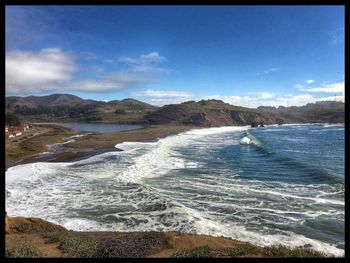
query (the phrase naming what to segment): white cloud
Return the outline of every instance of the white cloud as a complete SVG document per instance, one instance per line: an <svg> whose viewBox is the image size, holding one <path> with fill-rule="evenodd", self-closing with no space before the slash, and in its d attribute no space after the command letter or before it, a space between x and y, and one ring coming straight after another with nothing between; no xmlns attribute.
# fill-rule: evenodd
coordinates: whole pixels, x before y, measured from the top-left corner
<svg viewBox="0 0 350 263"><path fill-rule="evenodd" d="M310 88L306 89L302 89L303 91L315 93L340 93L344 94L345 92L345 83L343 82L337 82L339 83L334 83L326 84L320 87Z"/></svg>
<svg viewBox="0 0 350 263"><path fill-rule="evenodd" d="M308 103L312 103L321 100L334 100L334 97L320 98L316 98L309 94L293 95L288 94L287 96L279 96L272 98L266 99L262 99L258 97L244 96L230 96L216 95L206 96L202 99L214 99L221 100L225 102L233 105L251 108L256 108L260 106L272 106L276 107L283 106L302 106ZM337 99L339 101L343 101L342 96Z"/></svg>
<svg viewBox="0 0 350 263"><path fill-rule="evenodd" d="M194 98L194 95L188 92L182 91L177 91L155 90L149 89L149 90L138 92L133 93L132 95L138 97L142 100L151 104L158 106L162 106L168 104L176 104L191 100Z"/></svg>
<svg viewBox="0 0 350 263"><path fill-rule="evenodd" d="M131 87L151 81L152 79L137 75L125 72L118 72L114 73L107 74L98 79L89 79L77 81L55 87L59 90L69 90L91 92L108 92L120 90Z"/></svg>
<svg viewBox="0 0 350 263"><path fill-rule="evenodd" d="M295 84L296 89L297 88L300 89L304 88L304 86L300 84Z"/></svg>
<svg viewBox="0 0 350 263"><path fill-rule="evenodd" d="M176 98L152 98L145 101L148 103L157 106L162 106L170 104L179 104L183 102L188 101L188 99L184 98L174 97Z"/></svg>
<svg viewBox="0 0 350 263"><path fill-rule="evenodd" d="M260 94L260 98L263 99L270 99L275 97L275 94L274 93L264 92Z"/></svg>
<svg viewBox="0 0 350 263"><path fill-rule="evenodd" d="M73 56L56 48L51 48L49 49L43 49L37 52L21 51L13 51L6 54L6 59L5 63L6 71L6 92L15 93L32 91L30 87L37 86L42 88L46 85L68 81L72 79L75 71L77 70L78 66L75 62Z"/></svg>
<svg viewBox="0 0 350 263"><path fill-rule="evenodd" d="M141 97L140 99L154 105L161 106L168 104L176 104L191 100L195 100L195 101L212 99L221 100L232 105L233 105L251 108L256 108L260 106L272 106L276 107L283 106L302 106L308 103L313 103L317 101L331 100L344 101L344 96L330 97L316 97L311 94L301 94L297 95L289 94L279 95L270 92L248 93L250 96L226 95L222 95L216 94L203 96L198 94L193 94L183 91L175 91L153 90L150 89L145 91L132 93L132 96Z"/></svg>
<svg viewBox="0 0 350 263"><path fill-rule="evenodd" d="M312 79L308 80L307 79L306 83L309 84L315 83L315 80L310 80Z"/></svg>
<svg viewBox="0 0 350 263"><path fill-rule="evenodd" d="M150 74L144 74L151 69L144 69L141 73L137 70L122 71L108 74L104 74L104 68L97 66L90 66L89 69L94 71L100 75L98 77L77 80L75 74L80 66L75 62L75 58L72 54L55 48L41 50L36 52L28 51L13 51L6 54L6 93L11 94L37 94L45 92L79 91L94 92L108 92L133 87L142 84L154 81ZM147 55L140 56L140 59L146 61L157 61L157 63L164 60L158 53L154 52Z"/></svg>

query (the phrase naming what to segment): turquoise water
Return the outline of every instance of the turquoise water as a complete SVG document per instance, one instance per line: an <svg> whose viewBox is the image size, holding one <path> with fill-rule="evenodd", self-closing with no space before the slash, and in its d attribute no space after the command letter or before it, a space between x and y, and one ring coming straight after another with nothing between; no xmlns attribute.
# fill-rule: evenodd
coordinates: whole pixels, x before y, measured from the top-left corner
<svg viewBox="0 0 350 263"><path fill-rule="evenodd" d="M176 231L229 237L262 245L285 245L291 247L309 247L328 254L338 256L344 255L344 230L345 226L344 191L344 125L313 124L309 125L288 125L251 129L247 127L231 127L199 129L161 139L157 142L128 142L116 145L121 151L110 152L72 163L36 163L11 167L6 173L6 187L12 194L5 205L9 215L37 216L60 224L75 230L160 231ZM256 144L240 145L239 140L248 134Z"/></svg>

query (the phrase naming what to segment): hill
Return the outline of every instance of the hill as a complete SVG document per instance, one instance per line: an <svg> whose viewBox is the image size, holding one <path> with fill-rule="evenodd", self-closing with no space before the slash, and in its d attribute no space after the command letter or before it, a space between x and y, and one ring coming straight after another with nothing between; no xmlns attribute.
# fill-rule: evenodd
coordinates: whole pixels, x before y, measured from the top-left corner
<svg viewBox="0 0 350 263"><path fill-rule="evenodd" d="M190 125L208 127L235 125L265 124L302 123L343 123L345 118L344 111L344 102L326 101L312 103L299 107L267 107L265 106L254 109L232 105L219 100L213 100L189 101L179 104L171 104L161 107L157 107L131 98L106 102L93 100L86 100L70 94L54 94L48 96L10 97L6 97L6 113L11 113L15 114L23 121L52 121L71 122L75 121L82 122L124 123L133 124L163 124Z"/></svg>
<svg viewBox="0 0 350 263"><path fill-rule="evenodd" d="M208 127L214 126L237 125L249 125L253 123L260 124L305 123L320 123L324 122L329 123L339 123L344 122L344 103L331 101L327 102L321 102L313 103L300 107L281 107L277 108L273 107L260 107L256 109L234 106L219 100L202 100L198 102L191 101L179 104L166 105L150 113L145 116L145 122L152 124L165 124L176 123L189 124Z"/></svg>
<svg viewBox="0 0 350 263"><path fill-rule="evenodd" d="M320 101L315 103L310 103L306 105L299 107L294 106L290 107L285 107L281 106L277 108L273 107L260 107L257 109L266 111L277 115L288 123L293 123L297 122L302 123L343 123L345 119L345 104L341 102L333 101Z"/></svg>
<svg viewBox="0 0 350 263"><path fill-rule="evenodd" d="M67 122L71 121L86 122L122 123L141 123L145 114L158 108L149 104L132 99L125 99L121 101L115 100L108 102L92 100L86 100L76 96L68 94L53 94L48 96L34 96L22 97L14 96L6 97L6 112L15 114L23 121L39 122L46 121L52 122L53 121Z"/></svg>
<svg viewBox="0 0 350 263"><path fill-rule="evenodd" d="M39 106L48 106L46 105L55 106L61 105L59 106L68 105L77 105L89 103L85 100L79 97L73 95L67 94L51 94L53 95L43 96L39 96L17 97L19 96L6 97L5 105L7 110L13 110L17 109L21 107L35 108Z"/></svg>

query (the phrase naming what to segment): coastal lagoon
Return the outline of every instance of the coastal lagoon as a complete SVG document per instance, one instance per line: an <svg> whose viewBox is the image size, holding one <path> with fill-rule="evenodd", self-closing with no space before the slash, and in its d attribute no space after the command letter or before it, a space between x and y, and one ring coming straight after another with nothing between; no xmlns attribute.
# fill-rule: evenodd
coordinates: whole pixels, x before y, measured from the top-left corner
<svg viewBox="0 0 350 263"><path fill-rule="evenodd" d="M9 168L6 173L6 189L12 193L6 200L6 210L9 216L30 216L39 217L60 224L69 229L87 231L176 231L229 237L263 246L272 245L300 246L317 250L329 255L344 256L345 201L344 194L344 124L296 124L279 126L267 126L263 128L231 127L197 129L161 139L156 142L128 142L117 144L115 152L108 152L75 162L63 163L36 163L20 165ZM256 144L240 145L239 140L248 134L255 138Z"/></svg>
<svg viewBox="0 0 350 263"><path fill-rule="evenodd" d="M101 133L110 132L125 131L143 128L143 126L141 125L118 124L110 124L90 123L61 123L44 122L40 123L32 123L35 124L41 124L39 125L52 124L59 125L65 127L70 128L76 131L81 132L94 132Z"/></svg>

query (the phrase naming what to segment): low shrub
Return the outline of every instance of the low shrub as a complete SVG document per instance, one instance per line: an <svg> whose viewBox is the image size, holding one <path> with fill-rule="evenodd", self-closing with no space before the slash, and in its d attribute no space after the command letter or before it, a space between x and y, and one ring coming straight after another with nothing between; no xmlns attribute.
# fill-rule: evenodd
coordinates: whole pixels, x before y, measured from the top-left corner
<svg viewBox="0 0 350 263"><path fill-rule="evenodd" d="M297 248L291 249L284 246L274 246L270 247L265 247L264 249L264 253L266 257L278 257L285 258L283 257L300 258L304 258L308 257L315 258L325 257L325 255L319 252L309 249L301 248Z"/></svg>
<svg viewBox="0 0 350 263"><path fill-rule="evenodd" d="M210 250L208 246L201 246L203 247L198 247L190 249L184 248L176 250L176 251L172 256L172 257L177 258L206 258L210 257Z"/></svg>
<svg viewBox="0 0 350 263"><path fill-rule="evenodd" d="M257 250L256 247L250 245L246 245L246 246L233 247L229 247L222 249L231 257L236 257L240 256L251 255L255 253L256 253Z"/></svg>
<svg viewBox="0 0 350 263"><path fill-rule="evenodd" d="M41 252L33 246L25 244L19 244L15 246L7 246L5 252L5 257L12 258L38 258L43 257Z"/></svg>
<svg viewBox="0 0 350 263"><path fill-rule="evenodd" d="M63 251L72 255L80 257L89 258L94 257L94 255L98 246L98 240L94 238L84 237L80 237L82 238L71 238L63 240L58 247L58 248L63 250Z"/></svg>
<svg viewBox="0 0 350 263"><path fill-rule="evenodd" d="M54 233L49 233L45 235L46 241L45 239L45 243L57 243L62 241L61 239L61 235L57 232L52 232Z"/></svg>

